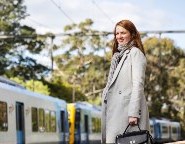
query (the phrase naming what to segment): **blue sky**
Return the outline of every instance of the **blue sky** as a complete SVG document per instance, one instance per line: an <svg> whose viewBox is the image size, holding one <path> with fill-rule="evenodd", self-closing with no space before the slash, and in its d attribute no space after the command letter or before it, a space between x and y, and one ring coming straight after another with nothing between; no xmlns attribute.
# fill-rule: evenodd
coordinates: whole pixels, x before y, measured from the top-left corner
<svg viewBox="0 0 185 144"><path fill-rule="evenodd" d="M78 23L82 21L87 18L91 18L94 22L94 28L98 30L113 31L114 26L116 22L125 19L129 19L134 22L139 31L156 30L185 30L185 0L100 0L39 0L25 0L25 4L27 7L27 13L30 15L21 23L29 25L35 28L38 33L44 33L49 32L58 33L62 33L64 26L73 22ZM183 34L162 34L162 37L168 37L174 40L176 45L184 49L185 49L185 33ZM62 13L59 7L66 13ZM57 7L53 4L55 3L59 6ZM67 16L64 15L67 14Z"/></svg>

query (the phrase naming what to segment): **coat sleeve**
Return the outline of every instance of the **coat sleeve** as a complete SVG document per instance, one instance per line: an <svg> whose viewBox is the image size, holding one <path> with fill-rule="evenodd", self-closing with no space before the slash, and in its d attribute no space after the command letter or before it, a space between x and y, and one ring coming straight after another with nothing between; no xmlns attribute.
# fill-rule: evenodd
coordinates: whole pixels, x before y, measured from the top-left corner
<svg viewBox="0 0 185 144"><path fill-rule="evenodd" d="M146 62L146 58L142 52L137 48L133 48L131 51L132 75L132 90L131 97L128 109L128 116L136 117L140 118L141 113L141 100L144 94L144 84L145 78Z"/></svg>

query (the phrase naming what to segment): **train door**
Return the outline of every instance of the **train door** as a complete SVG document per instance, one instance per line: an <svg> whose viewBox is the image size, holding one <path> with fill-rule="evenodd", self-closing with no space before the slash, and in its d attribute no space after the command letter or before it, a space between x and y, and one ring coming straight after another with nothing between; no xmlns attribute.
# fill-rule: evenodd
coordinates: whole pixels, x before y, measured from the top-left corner
<svg viewBox="0 0 185 144"><path fill-rule="evenodd" d="M64 142L65 140L65 112L64 111L60 111L60 123L61 121L60 126L60 131L62 134L62 140L60 140Z"/></svg>
<svg viewBox="0 0 185 144"><path fill-rule="evenodd" d="M69 144L69 128L68 117L68 113L66 110L64 113L65 119L64 124L65 138L65 143L68 144Z"/></svg>
<svg viewBox="0 0 185 144"><path fill-rule="evenodd" d="M84 120L86 121L84 121L85 135L85 144L88 144L89 142L89 125L88 121L89 121L88 115L84 115Z"/></svg>
<svg viewBox="0 0 185 144"><path fill-rule="evenodd" d="M17 144L25 144L25 130L24 125L25 127L24 122L24 104L19 102L16 102L16 130L17 140Z"/></svg>
<svg viewBox="0 0 185 144"><path fill-rule="evenodd" d="M81 124L80 126L81 120L81 114L80 109L77 108L76 110L75 117L75 144L81 144Z"/></svg>

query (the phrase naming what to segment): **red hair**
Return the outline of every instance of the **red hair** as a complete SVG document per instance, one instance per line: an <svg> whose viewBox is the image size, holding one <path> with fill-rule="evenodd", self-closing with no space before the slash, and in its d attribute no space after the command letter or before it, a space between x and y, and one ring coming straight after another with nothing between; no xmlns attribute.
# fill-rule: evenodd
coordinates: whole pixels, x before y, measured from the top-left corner
<svg viewBox="0 0 185 144"><path fill-rule="evenodd" d="M140 35L135 26L131 21L127 20L121 20L123 21L119 21L116 25L114 31L114 36L113 45L112 54L115 54L113 53L118 52L118 43L116 39L116 27L119 26L123 27L124 28L129 31L131 35L131 39L130 42L133 41L134 41L134 46L140 49L143 53L145 56L145 53L141 39Z"/></svg>

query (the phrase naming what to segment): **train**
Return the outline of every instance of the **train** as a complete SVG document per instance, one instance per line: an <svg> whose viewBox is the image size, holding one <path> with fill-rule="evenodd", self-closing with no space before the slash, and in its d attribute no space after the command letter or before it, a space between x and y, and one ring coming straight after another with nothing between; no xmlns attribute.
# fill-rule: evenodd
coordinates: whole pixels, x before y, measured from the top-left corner
<svg viewBox="0 0 185 144"><path fill-rule="evenodd" d="M178 141L182 139L181 136L181 127L179 122L172 121L164 118L150 118L150 126L151 134L153 138L155 143L160 143L158 144L162 143L173 142Z"/></svg>
<svg viewBox="0 0 185 144"><path fill-rule="evenodd" d="M5 79L1 77L0 80L0 144L65 144L69 143L69 128L67 107L67 103L63 100L58 99L50 96L43 95L26 90L25 88L9 80Z"/></svg>
<svg viewBox="0 0 185 144"><path fill-rule="evenodd" d="M67 103L66 101L50 96L40 94L27 90L20 85L14 82L4 78L0 77L0 144L97 144L101 143L101 107L93 105L87 102L83 102ZM157 143L162 143L181 140L181 127L179 122L172 121L162 118L150 118L150 124L151 134L156 144Z"/></svg>

